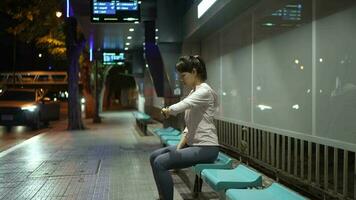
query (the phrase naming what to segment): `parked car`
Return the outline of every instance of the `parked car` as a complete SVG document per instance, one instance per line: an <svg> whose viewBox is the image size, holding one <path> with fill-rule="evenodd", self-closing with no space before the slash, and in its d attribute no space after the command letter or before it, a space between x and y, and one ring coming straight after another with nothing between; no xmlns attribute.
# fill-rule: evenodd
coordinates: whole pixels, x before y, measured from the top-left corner
<svg viewBox="0 0 356 200"><path fill-rule="evenodd" d="M44 90L40 89L8 89L0 91L0 125L8 126L19 125L25 125L30 126L34 129L40 128L41 124L48 124L50 121L59 119L59 114L60 106L58 102L51 101L51 99L45 96Z"/></svg>

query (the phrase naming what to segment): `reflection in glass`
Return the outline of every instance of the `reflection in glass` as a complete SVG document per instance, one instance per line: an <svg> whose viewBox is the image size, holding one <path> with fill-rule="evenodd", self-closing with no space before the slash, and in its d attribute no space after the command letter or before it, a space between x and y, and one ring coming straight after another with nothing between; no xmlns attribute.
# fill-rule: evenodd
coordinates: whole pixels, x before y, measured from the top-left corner
<svg viewBox="0 0 356 200"><path fill-rule="evenodd" d="M297 104L296 104L292 106L292 108L298 110L299 109L299 105Z"/></svg>
<svg viewBox="0 0 356 200"><path fill-rule="evenodd" d="M312 28L311 24L312 18L312 2L304 0L292 1L281 1L271 0L262 3L253 13L254 18L253 29L254 48L253 55L253 83L256 87L257 92L254 93L254 97L253 122L259 124L275 128L289 130L307 134L312 134L312 96L306 92L308 88L312 88L312 68L307 66L312 66ZM266 23L276 24L273 26L262 26ZM293 103L298 101L298 104Z"/></svg>
<svg viewBox="0 0 356 200"><path fill-rule="evenodd" d="M320 137L333 139L356 144L356 125L355 121L356 117L356 68L354 62L356 58L356 42L354 38L356 31L355 23L356 19L356 2L352 0L341 0L343 1L334 0L326 1L316 0L316 26L316 39L315 44L317 60L316 65L316 86L318 90L316 97L316 135Z"/></svg>
<svg viewBox="0 0 356 200"><path fill-rule="evenodd" d="M263 111L264 110L269 110L273 108L270 106L260 104L260 105L257 106L259 109Z"/></svg>

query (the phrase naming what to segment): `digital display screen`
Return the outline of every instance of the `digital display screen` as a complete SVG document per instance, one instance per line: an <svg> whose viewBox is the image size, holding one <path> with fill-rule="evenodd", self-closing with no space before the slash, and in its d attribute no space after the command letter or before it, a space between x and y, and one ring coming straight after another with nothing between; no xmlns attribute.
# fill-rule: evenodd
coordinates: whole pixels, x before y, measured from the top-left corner
<svg viewBox="0 0 356 200"><path fill-rule="evenodd" d="M103 52L103 64L106 65L117 65L124 64L125 57L124 53L110 52Z"/></svg>
<svg viewBox="0 0 356 200"><path fill-rule="evenodd" d="M140 5L138 1L136 0L91 0L91 21L100 23L101 22L111 22L126 23L130 23L139 22L140 20Z"/></svg>
<svg viewBox="0 0 356 200"><path fill-rule="evenodd" d="M294 5L291 4L287 5L283 8L278 10L273 13L272 12L272 16L278 17L282 17L283 20L292 20L297 21L301 20L302 14L302 5L300 4L296 4Z"/></svg>

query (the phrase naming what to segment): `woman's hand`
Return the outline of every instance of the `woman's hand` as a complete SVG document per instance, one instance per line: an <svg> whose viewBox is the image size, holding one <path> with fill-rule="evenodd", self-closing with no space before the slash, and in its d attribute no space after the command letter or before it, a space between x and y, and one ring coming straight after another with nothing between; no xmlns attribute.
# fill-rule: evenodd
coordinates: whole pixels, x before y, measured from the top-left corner
<svg viewBox="0 0 356 200"><path fill-rule="evenodd" d="M169 116L170 112L169 108L162 108L161 113L164 117L165 118L167 119Z"/></svg>
<svg viewBox="0 0 356 200"><path fill-rule="evenodd" d="M182 149L182 145L180 144L178 144L176 150Z"/></svg>
<svg viewBox="0 0 356 200"><path fill-rule="evenodd" d="M183 142L181 142L178 144L176 149L178 150L184 148L186 144L185 145L185 141Z"/></svg>
<svg viewBox="0 0 356 200"><path fill-rule="evenodd" d="M186 133L183 133L180 141L177 146L177 150L184 148L187 142L186 135Z"/></svg>

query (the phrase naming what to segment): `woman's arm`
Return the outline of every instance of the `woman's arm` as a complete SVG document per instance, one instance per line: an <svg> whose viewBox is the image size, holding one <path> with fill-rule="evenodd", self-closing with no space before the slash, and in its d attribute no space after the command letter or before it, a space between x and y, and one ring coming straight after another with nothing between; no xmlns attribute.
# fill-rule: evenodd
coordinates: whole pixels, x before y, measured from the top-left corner
<svg viewBox="0 0 356 200"><path fill-rule="evenodd" d="M206 105L210 102L212 97L210 92L209 90L204 88L200 88L184 99L177 103L166 108L168 110L167 114L174 115L175 115L193 107L196 107Z"/></svg>
<svg viewBox="0 0 356 200"><path fill-rule="evenodd" d="M188 130L185 126L184 132L183 130L182 136L178 145L177 146L177 150L182 148L186 145L187 141L186 134L187 136Z"/></svg>

